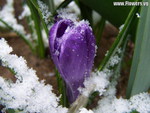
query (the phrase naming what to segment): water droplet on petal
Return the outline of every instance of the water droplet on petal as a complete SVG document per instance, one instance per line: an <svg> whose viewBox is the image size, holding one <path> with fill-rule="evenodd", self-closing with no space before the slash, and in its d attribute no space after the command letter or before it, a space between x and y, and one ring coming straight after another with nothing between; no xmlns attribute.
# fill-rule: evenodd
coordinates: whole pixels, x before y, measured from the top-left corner
<svg viewBox="0 0 150 113"><path fill-rule="evenodd" d="M95 44L93 43L90 45L95 46Z"/></svg>
<svg viewBox="0 0 150 113"><path fill-rule="evenodd" d="M65 31L66 34L70 29L69 25Z"/></svg>
<svg viewBox="0 0 150 113"><path fill-rule="evenodd" d="M59 56L59 51L57 49L54 54L57 56Z"/></svg>

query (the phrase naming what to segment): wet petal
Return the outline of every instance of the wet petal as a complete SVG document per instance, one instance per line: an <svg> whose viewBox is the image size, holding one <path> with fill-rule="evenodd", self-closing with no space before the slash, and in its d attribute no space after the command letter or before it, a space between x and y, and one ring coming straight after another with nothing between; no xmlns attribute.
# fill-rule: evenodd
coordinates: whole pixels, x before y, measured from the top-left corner
<svg viewBox="0 0 150 113"><path fill-rule="evenodd" d="M64 19L66 20L61 20L54 24L50 31L49 44L50 42L50 50L52 57L53 60L57 68L66 84L67 90L67 95L70 103L72 103L78 97L79 93L78 88L83 86L84 79L90 75L90 72L92 68L95 54L95 39L91 29L88 24L84 23L76 25L70 20Z"/></svg>

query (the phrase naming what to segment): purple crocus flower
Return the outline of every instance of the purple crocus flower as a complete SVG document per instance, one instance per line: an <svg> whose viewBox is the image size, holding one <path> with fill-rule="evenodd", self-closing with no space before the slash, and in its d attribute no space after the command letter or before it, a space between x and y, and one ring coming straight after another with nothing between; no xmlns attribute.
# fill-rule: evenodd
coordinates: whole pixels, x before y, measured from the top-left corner
<svg viewBox="0 0 150 113"><path fill-rule="evenodd" d="M78 22L74 22L68 19L62 19L58 21L51 27L49 38L50 49L51 55L54 62L61 76L65 82L66 83L66 87L68 99L70 103L74 102L77 97L78 97L79 93L78 88L80 87L84 87L83 84L85 78L88 77L89 77L93 64L95 53L95 38L93 34L92 30L86 22L82 21Z"/></svg>

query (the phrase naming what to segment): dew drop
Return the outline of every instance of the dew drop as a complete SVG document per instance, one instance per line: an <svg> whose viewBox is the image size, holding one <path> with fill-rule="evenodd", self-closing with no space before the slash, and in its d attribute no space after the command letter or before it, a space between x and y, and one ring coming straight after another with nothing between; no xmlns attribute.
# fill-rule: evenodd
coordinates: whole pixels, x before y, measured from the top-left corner
<svg viewBox="0 0 150 113"><path fill-rule="evenodd" d="M95 47L95 44L94 43L90 44Z"/></svg>
<svg viewBox="0 0 150 113"><path fill-rule="evenodd" d="M81 41L85 40L83 39L82 37Z"/></svg>
<svg viewBox="0 0 150 113"><path fill-rule="evenodd" d="M59 56L59 51L57 49L54 54L57 56Z"/></svg>

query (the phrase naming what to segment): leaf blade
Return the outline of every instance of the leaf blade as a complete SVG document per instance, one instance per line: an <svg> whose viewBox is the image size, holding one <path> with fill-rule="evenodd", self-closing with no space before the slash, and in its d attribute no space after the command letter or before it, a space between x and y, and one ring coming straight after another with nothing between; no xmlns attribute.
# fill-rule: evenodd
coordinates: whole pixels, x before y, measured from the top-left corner
<svg viewBox="0 0 150 113"><path fill-rule="evenodd" d="M104 0L79 0L88 6L92 9L94 9L96 11L103 17L109 21L114 25L118 27L124 23L128 14L131 11L129 10L133 7L125 6L114 6L114 2L116 1L112 0L106 0L108 1ZM124 4L126 0L118 0L115 2L124 2ZM133 2L137 0L135 0L130 0L130 2Z"/></svg>
<svg viewBox="0 0 150 113"><path fill-rule="evenodd" d="M149 39L150 34L149 30L150 30L150 11L150 6L146 7L142 7L141 12L141 16L139 22L137 33L137 39L135 45L135 50L133 58L133 60L131 68L130 76L128 84L127 93L126 95L128 99L129 97L134 95L148 90L150 86L150 78L149 74L150 72L149 67L150 57L150 53L149 51L150 47L149 42L150 44L150 37ZM144 0L145 2L148 0Z"/></svg>

